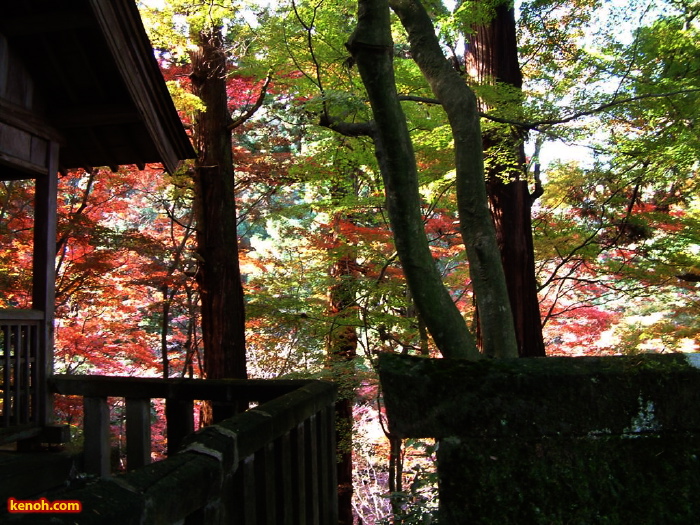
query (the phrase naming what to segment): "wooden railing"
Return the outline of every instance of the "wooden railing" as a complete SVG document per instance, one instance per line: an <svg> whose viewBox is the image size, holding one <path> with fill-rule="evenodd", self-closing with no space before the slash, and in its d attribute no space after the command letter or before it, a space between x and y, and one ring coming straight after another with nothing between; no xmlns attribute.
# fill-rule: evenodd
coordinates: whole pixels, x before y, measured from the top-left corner
<svg viewBox="0 0 700 525"><path fill-rule="evenodd" d="M38 432L40 405L45 395L45 379L42 368L43 362L41 347L41 326L44 319L43 312L32 310L0 310L0 442L30 437L32 433Z"/></svg>
<svg viewBox="0 0 700 525"><path fill-rule="evenodd" d="M51 389L58 394L83 396L84 402L85 468L103 479L86 487L55 495L56 499L82 501L84 519L100 515L100 524L120 523L238 523L248 525L266 524L333 525L337 523L336 452L334 408L336 391L334 384L320 381L288 380L194 380L80 376L54 376L50 380ZM108 397L124 397L126 407L127 473L109 477L109 434ZM220 404L260 403L255 407L192 434L193 400L208 400ZM165 398L169 458L150 464L150 401L155 398ZM81 515L65 515L67 523L81 523ZM62 523L60 515L52 515L53 523Z"/></svg>

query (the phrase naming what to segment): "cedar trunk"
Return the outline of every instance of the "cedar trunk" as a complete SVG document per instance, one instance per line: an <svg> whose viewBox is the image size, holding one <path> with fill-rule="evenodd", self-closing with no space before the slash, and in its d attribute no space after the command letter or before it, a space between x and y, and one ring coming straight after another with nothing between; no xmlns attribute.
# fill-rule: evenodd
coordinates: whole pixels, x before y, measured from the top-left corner
<svg viewBox="0 0 700 525"><path fill-rule="evenodd" d="M492 157L486 170L488 196L501 255L514 322L519 356L524 357L545 356L536 279L531 217L531 208L538 195L531 193L525 179L526 165L523 145L524 131L515 127L511 127L484 134L484 155ZM474 27L468 38L466 61L467 70L479 83L502 83L518 89L522 89L522 76L518 60L514 10L507 2L496 6L494 18L487 24Z"/></svg>
<svg viewBox="0 0 700 525"><path fill-rule="evenodd" d="M207 378L246 378L245 325L244 299L239 266L237 238L237 226L230 124L226 91L226 61L221 34L216 27L195 35L198 49L191 54L192 68L191 80L195 91L207 108L199 114L195 123L195 134L198 156L194 175L196 232L199 266L196 278L200 289L202 320L202 336L204 347L204 367Z"/></svg>

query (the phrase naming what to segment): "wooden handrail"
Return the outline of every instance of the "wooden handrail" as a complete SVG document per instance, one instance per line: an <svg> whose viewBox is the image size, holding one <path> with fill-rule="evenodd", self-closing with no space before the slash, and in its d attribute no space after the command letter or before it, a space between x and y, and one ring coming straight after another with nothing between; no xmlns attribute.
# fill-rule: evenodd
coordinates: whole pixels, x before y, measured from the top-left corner
<svg viewBox="0 0 700 525"><path fill-rule="evenodd" d="M41 321L45 319L44 311L27 309L0 309L0 321Z"/></svg>
<svg viewBox="0 0 700 525"><path fill-rule="evenodd" d="M84 397L85 472L104 477L110 475L109 455L109 411L107 399L113 397L124 398L126 407L127 467L132 470L150 462L150 399L165 399L168 446L168 454L172 455L181 448L183 439L194 431L193 400L205 400L225 404L236 404L253 402L264 403L266 415L275 428L288 427L292 419L304 419L331 403L336 390L327 383L310 380L234 380L172 379L77 375L54 375L49 380L50 391L57 394ZM274 439L279 436L259 434L264 430L258 429L255 445L262 439ZM298 404L307 408L307 412L300 412L298 407L290 413L289 407ZM260 414L262 409L258 408L251 412ZM316 399L313 403L308 403L307 398Z"/></svg>
<svg viewBox="0 0 700 525"><path fill-rule="evenodd" d="M336 385L324 381L284 380L217 381L85 376L54 376L50 381L55 392L71 395L89 394L85 399L85 454L99 454L103 464L109 455L107 397L125 397L127 409L127 446L134 435L141 444L132 442L131 449L146 462L146 452L141 446L149 437L143 424L150 416L150 397L164 397L181 410L165 408L172 414L192 414L192 399L207 399L206 393L216 399L234 403L239 400L271 399L251 409L187 436L178 452L161 461L132 470L113 479L109 477L88 486L46 497L82 501L83 512L80 516L52 514L52 523L87 523L97 515L103 525L130 523L239 523L245 525L270 524L328 525L337 523L337 502L335 422ZM17 516L16 523L27 523L36 515ZM87 449L94 440L101 441L103 448Z"/></svg>
<svg viewBox="0 0 700 525"><path fill-rule="evenodd" d="M76 395L88 397L166 398L184 400L205 400L225 402L242 401L256 401L261 402L278 397L310 383L312 380L242 380L226 379L216 380L173 378L168 379L112 376L72 375L55 375L49 378L49 387L52 392L64 395Z"/></svg>

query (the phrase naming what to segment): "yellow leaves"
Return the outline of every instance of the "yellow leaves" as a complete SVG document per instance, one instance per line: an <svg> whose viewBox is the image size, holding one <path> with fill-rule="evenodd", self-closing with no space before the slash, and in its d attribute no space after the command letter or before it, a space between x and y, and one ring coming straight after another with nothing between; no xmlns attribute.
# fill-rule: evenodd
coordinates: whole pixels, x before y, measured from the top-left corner
<svg viewBox="0 0 700 525"><path fill-rule="evenodd" d="M189 115L193 115L197 112L201 112L205 111L206 107L199 97L193 94L183 87L180 81L175 80L166 82L169 92L175 104L177 110L184 112Z"/></svg>

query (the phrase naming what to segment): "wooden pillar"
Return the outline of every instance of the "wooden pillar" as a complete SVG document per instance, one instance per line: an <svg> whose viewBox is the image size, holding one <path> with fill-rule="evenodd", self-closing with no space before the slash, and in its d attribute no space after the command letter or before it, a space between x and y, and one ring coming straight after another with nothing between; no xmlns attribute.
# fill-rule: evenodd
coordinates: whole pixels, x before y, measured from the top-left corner
<svg viewBox="0 0 700 525"><path fill-rule="evenodd" d="M44 426L53 420L53 400L46 387L47 379L53 372L54 317L55 301L55 268L56 246L58 164L59 147L57 142L50 141L47 155L47 173L36 177L33 270L33 278L32 299L33 309L44 313L43 325L39 331L38 352L36 357L37 375L37 384L34 391L37 398L34 404L36 408L35 421Z"/></svg>
<svg viewBox="0 0 700 525"><path fill-rule="evenodd" d="M175 454L178 450L185 436L194 432L193 400L183 400L172 398L167 398L166 402L167 438L167 452L169 456Z"/></svg>
<svg viewBox="0 0 700 525"><path fill-rule="evenodd" d="M84 397L84 469L86 473L103 477L110 476L110 453L109 432L110 426L109 409L106 397Z"/></svg>
<svg viewBox="0 0 700 525"><path fill-rule="evenodd" d="M132 470L139 468L151 462L151 424L150 420L151 412L150 398L125 398L126 410L126 438L127 460L127 469Z"/></svg>

